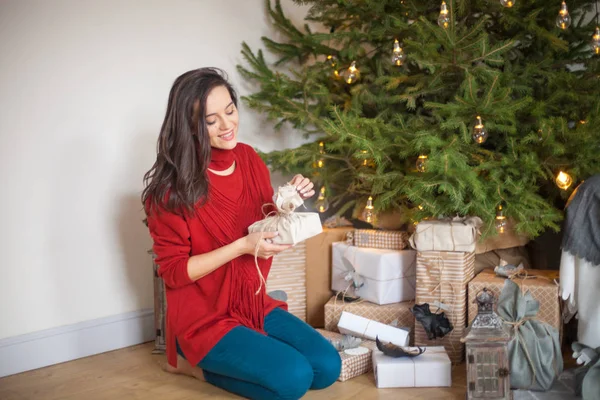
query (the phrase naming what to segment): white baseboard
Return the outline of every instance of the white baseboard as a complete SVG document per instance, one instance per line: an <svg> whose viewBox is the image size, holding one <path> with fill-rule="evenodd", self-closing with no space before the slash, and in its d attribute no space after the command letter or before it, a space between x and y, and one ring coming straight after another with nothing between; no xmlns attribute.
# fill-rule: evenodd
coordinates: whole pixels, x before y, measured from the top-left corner
<svg viewBox="0 0 600 400"><path fill-rule="evenodd" d="M4 339L0 339L0 377L6 376L101 353L135 345L154 340L155 336L154 318L153 309L147 309L93 320Z"/></svg>

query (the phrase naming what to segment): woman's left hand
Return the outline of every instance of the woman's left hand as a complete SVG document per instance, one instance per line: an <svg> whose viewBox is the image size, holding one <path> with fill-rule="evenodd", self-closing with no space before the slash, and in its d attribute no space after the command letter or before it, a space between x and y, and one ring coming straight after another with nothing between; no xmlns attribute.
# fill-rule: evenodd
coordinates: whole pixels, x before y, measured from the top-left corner
<svg viewBox="0 0 600 400"><path fill-rule="evenodd" d="M290 184L295 186L302 199L307 199L311 197L315 194L314 188L314 184L309 179L304 177L300 174L296 174L290 182Z"/></svg>

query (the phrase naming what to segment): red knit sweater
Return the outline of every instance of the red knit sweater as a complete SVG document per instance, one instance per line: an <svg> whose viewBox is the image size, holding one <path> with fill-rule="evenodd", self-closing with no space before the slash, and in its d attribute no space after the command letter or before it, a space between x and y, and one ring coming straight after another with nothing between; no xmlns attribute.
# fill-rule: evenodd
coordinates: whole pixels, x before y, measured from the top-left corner
<svg viewBox="0 0 600 400"><path fill-rule="evenodd" d="M167 358L170 365L176 366L175 337L191 365L196 365L226 333L236 326L243 325L264 334L263 327L264 316L277 306L287 310L287 304L268 297L264 285L259 295L254 295L260 284L253 255L245 255L235 259L194 282L188 277L187 264L189 257L211 251L248 234L247 229L250 224L263 218L262 205L272 202L273 191L267 167L254 150L245 144L240 143L232 151L237 164L233 175L221 176L208 172L210 184L208 202L202 206L196 206L196 216L188 217L164 211L148 213L149 230L154 242L153 248L159 268L158 272L165 282L167 302ZM259 267L266 280L272 261L259 259Z"/></svg>

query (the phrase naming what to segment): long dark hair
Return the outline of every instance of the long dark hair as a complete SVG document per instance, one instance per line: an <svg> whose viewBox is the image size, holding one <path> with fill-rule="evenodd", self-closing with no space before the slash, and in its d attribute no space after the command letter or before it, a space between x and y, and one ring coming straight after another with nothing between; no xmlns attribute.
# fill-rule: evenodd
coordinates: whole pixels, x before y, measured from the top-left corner
<svg viewBox="0 0 600 400"><path fill-rule="evenodd" d="M236 108L237 106L237 96L224 71L216 68L201 68L184 73L176 79L170 91L166 113L157 142L157 158L153 166L144 176L144 188L141 198L148 214L158 206L175 213L191 213L198 201L205 201L208 193L207 169L211 158L211 147L205 118L207 97L212 89L219 86L226 87ZM149 198L151 204L146 204Z"/></svg>

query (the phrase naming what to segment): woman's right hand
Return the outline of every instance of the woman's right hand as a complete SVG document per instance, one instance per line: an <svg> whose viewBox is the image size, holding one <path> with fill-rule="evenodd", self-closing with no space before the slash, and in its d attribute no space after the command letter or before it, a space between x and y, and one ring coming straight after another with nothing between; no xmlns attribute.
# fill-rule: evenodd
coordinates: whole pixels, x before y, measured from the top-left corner
<svg viewBox="0 0 600 400"><path fill-rule="evenodd" d="M278 232L254 232L256 233L251 233L242 238L244 251L244 254L255 255L257 244L258 246L258 251L257 256L260 258L267 259L275 255L292 247L292 245L284 245L271 243L269 240L277 236Z"/></svg>

